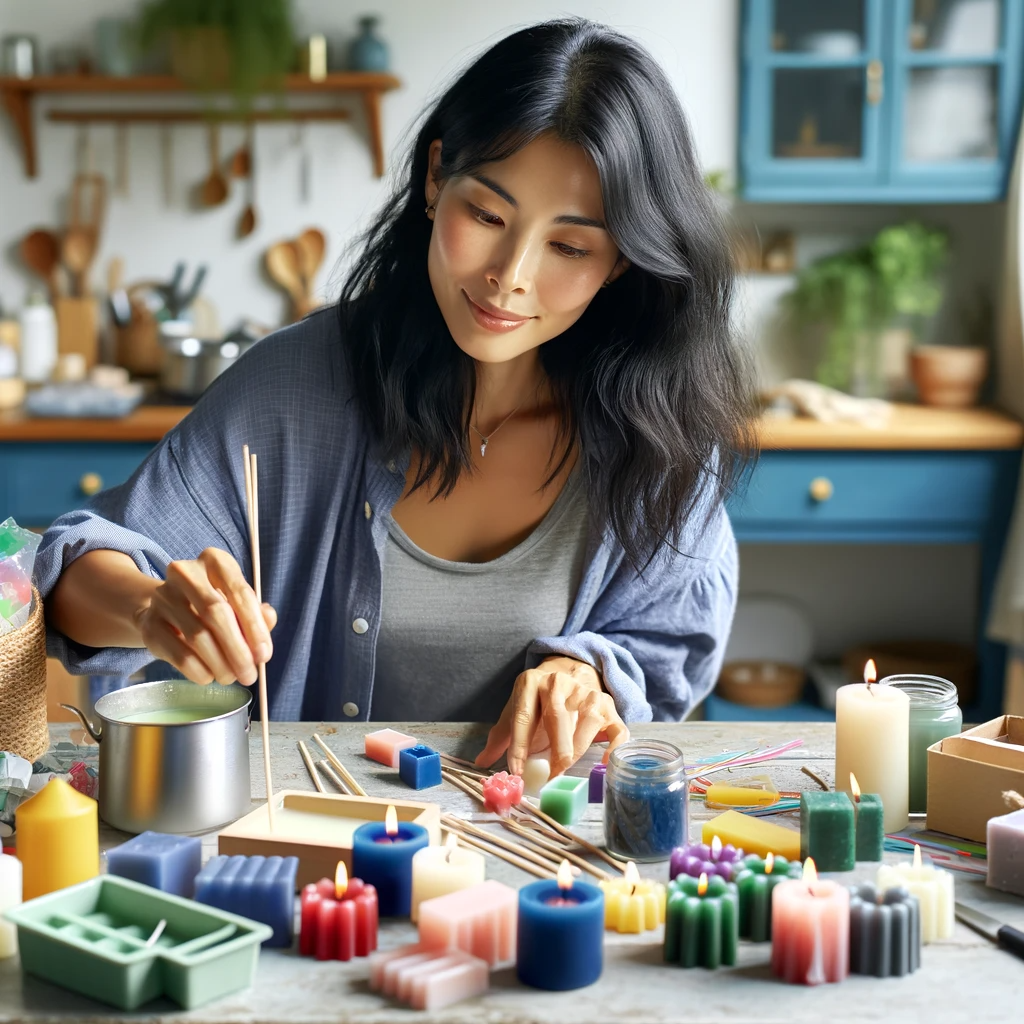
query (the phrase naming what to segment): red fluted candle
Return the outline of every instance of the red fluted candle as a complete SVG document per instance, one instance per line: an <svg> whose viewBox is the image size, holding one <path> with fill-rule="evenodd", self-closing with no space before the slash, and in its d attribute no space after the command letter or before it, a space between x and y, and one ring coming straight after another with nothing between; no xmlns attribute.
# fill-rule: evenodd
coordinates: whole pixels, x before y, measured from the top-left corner
<svg viewBox="0 0 1024 1024"><path fill-rule="evenodd" d="M339 863L335 881L325 878L304 888L302 895L299 951L301 955L312 956L322 960L335 959L346 961L355 956L366 956L377 949L378 920L379 916L376 889L357 878L348 879L343 861Z"/></svg>

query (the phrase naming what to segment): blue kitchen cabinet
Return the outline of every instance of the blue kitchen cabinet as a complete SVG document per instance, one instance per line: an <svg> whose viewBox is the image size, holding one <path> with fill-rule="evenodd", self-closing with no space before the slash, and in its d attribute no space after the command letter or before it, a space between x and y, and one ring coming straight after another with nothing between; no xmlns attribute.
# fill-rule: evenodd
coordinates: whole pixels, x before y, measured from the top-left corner
<svg viewBox="0 0 1024 1024"><path fill-rule="evenodd" d="M974 202L999 200L1005 193L1020 118L1024 40L1024 0L744 0L741 50L742 72L739 154L742 198L757 202Z"/></svg>

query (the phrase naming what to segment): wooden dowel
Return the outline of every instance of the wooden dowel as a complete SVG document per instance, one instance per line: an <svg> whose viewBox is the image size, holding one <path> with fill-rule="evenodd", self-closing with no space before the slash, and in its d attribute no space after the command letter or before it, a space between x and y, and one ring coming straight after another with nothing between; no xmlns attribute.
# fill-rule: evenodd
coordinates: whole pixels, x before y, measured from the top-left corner
<svg viewBox="0 0 1024 1024"><path fill-rule="evenodd" d="M243 453L248 511L250 540L254 590L262 615L262 597L260 563L258 488L257 459L255 454L250 454L248 445L243 445ZM265 662L258 664L259 697L261 713L261 732L263 747L269 831L274 831L274 813L269 731L269 712Z"/></svg>
<svg viewBox="0 0 1024 1024"><path fill-rule="evenodd" d="M545 879L556 877L556 872L543 869L532 863L466 833L463 828L460 820L444 815L441 820L442 825L447 831L456 833L465 845L475 848L488 855L495 857L536 876Z"/></svg>
<svg viewBox="0 0 1024 1024"><path fill-rule="evenodd" d="M460 789L468 795L482 802L483 798L482 793L477 791L471 787L471 785L462 778L453 774L446 768L442 768L442 775L443 779Z"/></svg>
<svg viewBox="0 0 1024 1024"><path fill-rule="evenodd" d="M501 822L503 827L539 847L548 850L557 855L558 859L566 859L597 878L603 880L609 880L613 877L607 872L591 864L581 856L561 848L556 844L532 834L526 829L514 822L504 818Z"/></svg>
<svg viewBox="0 0 1024 1024"><path fill-rule="evenodd" d="M318 734L314 733L312 738L320 747L345 783L352 791L355 795L364 796L368 795L366 791L356 780Z"/></svg>
<svg viewBox="0 0 1024 1024"><path fill-rule="evenodd" d="M315 763L320 771L324 773L341 793L345 795L352 795L350 791L325 758Z"/></svg>
<svg viewBox="0 0 1024 1024"><path fill-rule="evenodd" d="M477 827L467 822L462 822L461 826L468 834L506 850L511 853L531 861L543 867L551 867L552 870L556 870L563 857L554 857L549 853L544 853L528 848L524 844L511 842Z"/></svg>
<svg viewBox="0 0 1024 1024"><path fill-rule="evenodd" d="M321 780L305 743L299 739L298 744L299 750L311 778L315 787L319 793L325 793L326 791Z"/></svg>

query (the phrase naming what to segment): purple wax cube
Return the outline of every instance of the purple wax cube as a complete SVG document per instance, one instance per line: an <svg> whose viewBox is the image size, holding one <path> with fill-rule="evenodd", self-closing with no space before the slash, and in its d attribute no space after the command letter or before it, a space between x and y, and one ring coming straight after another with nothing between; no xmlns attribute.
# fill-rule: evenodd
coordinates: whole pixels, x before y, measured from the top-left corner
<svg viewBox="0 0 1024 1024"><path fill-rule="evenodd" d="M987 828L987 875L986 884L990 887L1024 897L1024 809L988 819Z"/></svg>
<svg viewBox="0 0 1024 1024"><path fill-rule="evenodd" d="M129 879L174 895L191 898L194 894L196 877L200 871L202 854L200 838L165 834L147 831L106 852L108 873Z"/></svg>
<svg viewBox="0 0 1024 1024"><path fill-rule="evenodd" d="M604 798L604 787L607 768L606 764L598 763L591 770L589 778L589 803L602 803Z"/></svg>
<svg viewBox="0 0 1024 1024"><path fill-rule="evenodd" d="M266 924L273 929L273 935L263 943L268 946L288 947L292 944L294 923L294 900L298 861L298 857L228 856L212 857L196 878L195 893L196 901Z"/></svg>

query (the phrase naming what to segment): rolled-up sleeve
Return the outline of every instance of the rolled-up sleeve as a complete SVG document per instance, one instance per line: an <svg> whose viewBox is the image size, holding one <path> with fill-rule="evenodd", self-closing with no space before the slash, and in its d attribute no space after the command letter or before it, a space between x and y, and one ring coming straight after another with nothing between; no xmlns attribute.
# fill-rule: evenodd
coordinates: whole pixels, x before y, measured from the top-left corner
<svg viewBox="0 0 1024 1024"><path fill-rule="evenodd" d="M681 547L682 554L665 549L640 580L630 566L621 563L606 583L579 631L561 636L538 638L528 648L528 669L554 653L575 658L597 667L622 719L627 722L679 721L708 694L717 680L734 615L738 589L738 557L735 539L724 508L718 509L701 533L696 552L692 546Z"/></svg>

